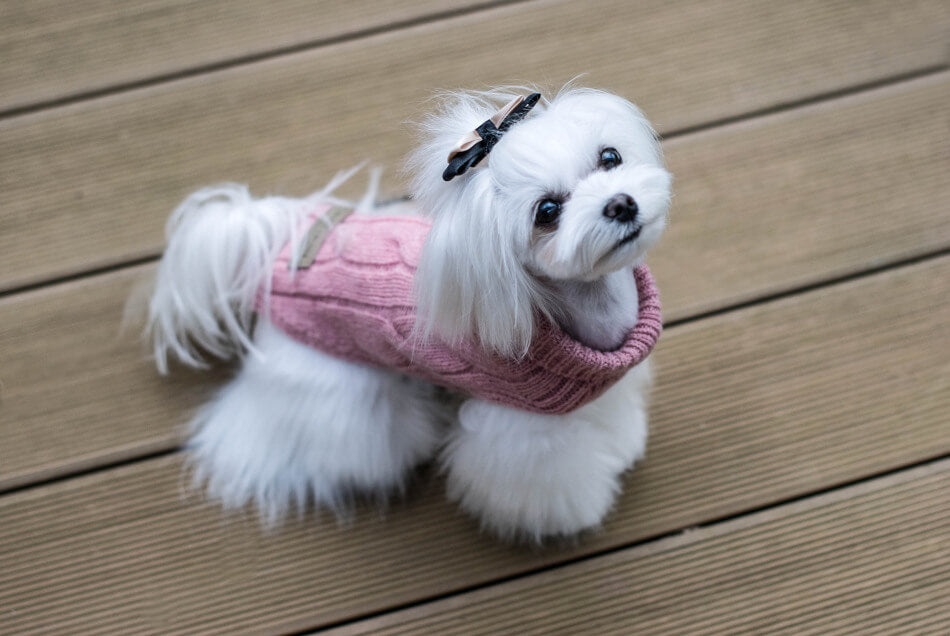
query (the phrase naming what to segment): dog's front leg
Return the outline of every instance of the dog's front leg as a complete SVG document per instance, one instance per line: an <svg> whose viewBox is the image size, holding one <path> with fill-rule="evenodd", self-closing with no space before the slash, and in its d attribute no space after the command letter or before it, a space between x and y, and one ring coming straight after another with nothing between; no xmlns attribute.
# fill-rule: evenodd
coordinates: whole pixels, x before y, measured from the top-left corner
<svg viewBox="0 0 950 636"><path fill-rule="evenodd" d="M540 541L548 537L573 535L585 529L597 527L611 508L620 489L620 475L645 453L647 433L646 408L651 376L648 361L636 367L597 400L566 415L540 415L475 399L467 401L460 410L459 422L443 452L443 462L447 475L449 496L480 521L484 527L505 538Z"/></svg>

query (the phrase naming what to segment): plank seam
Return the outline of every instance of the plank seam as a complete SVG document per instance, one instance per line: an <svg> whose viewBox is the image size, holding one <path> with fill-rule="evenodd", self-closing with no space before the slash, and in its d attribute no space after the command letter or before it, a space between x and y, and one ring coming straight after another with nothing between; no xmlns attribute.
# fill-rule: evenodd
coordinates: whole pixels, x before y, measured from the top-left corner
<svg viewBox="0 0 950 636"><path fill-rule="evenodd" d="M185 451L185 444L174 444L167 448L131 456L118 460L107 462L86 468L66 472L37 480L32 482L20 484L0 489L0 497L3 497L87 476L94 475L139 463L165 458Z"/></svg>
<svg viewBox="0 0 950 636"><path fill-rule="evenodd" d="M32 283L28 283L0 290L0 300L14 295L36 291L46 288L108 274L150 264L158 261L161 256L160 252L103 266L81 270L65 275L50 278Z"/></svg>

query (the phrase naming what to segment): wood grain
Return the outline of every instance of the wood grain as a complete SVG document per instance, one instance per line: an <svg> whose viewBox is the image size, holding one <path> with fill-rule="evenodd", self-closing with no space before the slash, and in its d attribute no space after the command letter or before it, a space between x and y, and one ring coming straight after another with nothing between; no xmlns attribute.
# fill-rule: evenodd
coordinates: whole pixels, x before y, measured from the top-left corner
<svg viewBox="0 0 950 636"><path fill-rule="evenodd" d="M950 525L950 461L944 461L740 519L470 593L330 631L334 634L652 634L726 634L749 633L790 634L917 634L936 633L950 622L950 533L945 532Z"/></svg>
<svg viewBox="0 0 950 636"><path fill-rule="evenodd" d="M651 259L670 320L808 284L820 278L849 274L946 247L950 241L950 72L930 77L770 116L755 119L666 142L666 151L675 182L670 227Z"/></svg>
<svg viewBox="0 0 950 636"><path fill-rule="evenodd" d="M950 339L950 257L943 257L670 329L657 352L658 377L649 457L628 479L626 491L605 532L573 546L536 552L506 548L478 535L474 525L443 501L439 481L427 478L408 502L395 506L386 517L363 511L351 526L340 527L331 520L307 519L267 535L250 516L223 517L218 509L183 491L180 457L165 457L0 497L0 598L5 628L17 633L96 631L293 631L356 617L702 523L950 452L947 420L950 413L950 361L942 344Z"/></svg>
<svg viewBox="0 0 950 636"><path fill-rule="evenodd" d="M190 189L223 179L249 182L257 193L302 194L322 184L334 172L366 158L394 167L412 141L402 123L424 110L423 100L433 89L529 79L555 86L585 71L583 83L612 89L638 101L663 131L679 129L947 63L946 43L950 37L950 5L940 0L921 0L898 4L881 0L866 3L834 2L763 3L750 0L720 0L700 5L656 0L649 3L604 0L594 3L535 2L481 12L0 121L0 190L5 194L0 219L0 290L157 254L165 216ZM402 185L393 177L386 188L401 191Z"/></svg>
<svg viewBox="0 0 950 636"><path fill-rule="evenodd" d="M222 370L209 374L177 369L169 378L161 378L147 359L147 348L132 334L119 336L124 305L136 282L144 275L140 267L96 279L85 280L0 301L0 474L0 488L8 488L58 475L67 470L76 471L173 447L179 439L186 415L209 396L209 390L227 374Z"/></svg>
<svg viewBox="0 0 950 636"><path fill-rule="evenodd" d="M473 0L401 0L369 1L325 0L317 4L303 0L282 0L263 3L246 0L203 0L195 3L178 0L150 0L131 3L117 0L33 0L26 2L6 0L0 6L0 112L113 87L296 47L478 6Z"/></svg>
<svg viewBox="0 0 950 636"><path fill-rule="evenodd" d="M949 244L950 172L950 99L950 73L673 140L667 145L670 163L678 178L671 227L650 261L659 282L667 319L675 319L807 283L912 256ZM215 380L199 374L177 374L161 382L133 339L115 340L124 302L135 279L152 271L150 266L0 300L0 378L6 387L0 413L0 488L177 445L181 426Z"/></svg>

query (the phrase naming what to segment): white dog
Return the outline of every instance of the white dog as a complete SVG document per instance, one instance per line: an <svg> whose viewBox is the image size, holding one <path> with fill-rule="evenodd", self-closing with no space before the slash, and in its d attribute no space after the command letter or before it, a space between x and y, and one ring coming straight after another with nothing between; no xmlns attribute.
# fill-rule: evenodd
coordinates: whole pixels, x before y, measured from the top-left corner
<svg viewBox="0 0 950 636"><path fill-rule="evenodd" d="M244 186L220 185L193 194L173 213L150 307L150 329L159 370L166 372L168 354L191 366L203 366L202 356L245 355L240 372L196 418L190 445L198 479L228 508L255 504L267 521L315 503L345 512L354 494L381 498L401 490L414 467L440 454L450 497L497 535L541 540L598 526L615 501L620 475L645 453L650 372L644 358L658 335L658 305L651 315L642 291L652 285L640 264L665 227L671 183L654 131L635 105L609 93L573 87L546 101L502 91L449 94L420 128L420 143L408 160L412 200L387 206L375 204L377 173L366 196L356 206L334 198L333 191L349 174L340 175L322 191L304 199L251 198ZM584 375L569 368L574 358L614 367L607 381L596 370ZM433 383L457 391L465 402L453 409ZM548 367L546 347L568 350ZM347 277L357 271L383 277L366 283ZM357 209L353 215L326 210L331 205ZM371 305L390 312L378 320ZM302 291L311 281L319 291Z"/></svg>

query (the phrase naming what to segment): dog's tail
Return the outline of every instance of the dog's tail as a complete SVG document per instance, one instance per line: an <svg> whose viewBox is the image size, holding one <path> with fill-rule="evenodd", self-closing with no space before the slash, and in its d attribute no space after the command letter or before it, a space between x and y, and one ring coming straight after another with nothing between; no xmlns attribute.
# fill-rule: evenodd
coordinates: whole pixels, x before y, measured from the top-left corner
<svg viewBox="0 0 950 636"><path fill-rule="evenodd" d="M331 195L333 190L358 171L358 167L339 174L322 190L304 199L276 197L253 199L245 185L223 184L199 190L185 199L172 214L166 225L167 248L159 265L149 305L147 334L152 342L156 364L160 372L167 373L169 357L174 357L187 365L200 368L207 366L204 358L209 355L224 359L253 350L250 333L258 293L269 285L273 264L282 247L290 240L297 244L296 235L305 216L316 202L342 203Z"/></svg>

